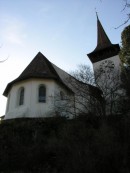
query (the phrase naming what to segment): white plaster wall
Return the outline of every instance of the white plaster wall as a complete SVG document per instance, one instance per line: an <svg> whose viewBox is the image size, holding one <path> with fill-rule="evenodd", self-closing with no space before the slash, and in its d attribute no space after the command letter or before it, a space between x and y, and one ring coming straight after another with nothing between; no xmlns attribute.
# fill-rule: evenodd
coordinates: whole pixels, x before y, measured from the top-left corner
<svg viewBox="0 0 130 173"><path fill-rule="evenodd" d="M10 91L9 96L11 98L9 98L8 109L6 112L5 119L13 118L28 117L43 117L50 116L53 114L54 98L54 92L58 86L54 80L50 80L44 79L45 80L39 79L31 79L33 80L28 80L24 81L14 84L14 85ZM46 103L39 103L38 100L38 89L40 84L42 84L46 86ZM18 92L21 87L24 87L25 91L24 100L24 104L20 106L18 104Z"/></svg>
<svg viewBox="0 0 130 173"><path fill-rule="evenodd" d="M120 55L116 55L116 56L108 58L104 60L97 62L93 64L94 72L94 74L99 86L100 86L102 90L106 89L107 88L103 88L107 86L108 88L108 85L110 89L111 88L115 86L117 86L117 84L121 82L120 79L121 66L121 62L119 56ZM106 62L106 64L102 64L104 63L102 62L108 61L109 61L109 60L113 62L114 64L114 68L110 69L109 66L107 69L108 62ZM101 66L103 70L101 73L100 68ZM104 69L103 66L103 65L104 65Z"/></svg>
<svg viewBox="0 0 130 173"><path fill-rule="evenodd" d="M93 68L95 72L98 68L99 68L100 64L106 60L109 60L113 61L113 62L115 66L115 68L119 69L121 62L119 56L120 55L116 55L116 56L111 57L101 61L99 61L95 63L93 63Z"/></svg>
<svg viewBox="0 0 130 173"><path fill-rule="evenodd" d="M59 100L59 104L63 105L63 109L69 111L67 110L69 107L70 115L68 112L67 116L72 117L79 113L78 109L75 109L75 107L80 107L79 111L80 110L82 109L81 104L80 104L76 102L77 98L78 97L70 92L68 94L68 90L62 85L53 80L45 79L30 79L28 80L22 81L18 83L14 84L10 91L8 96L7 107L8 109L6 110L5 119L13 118L28 117L46 117L55 115L56 108L55 105L55 97L58 92L63 91L67 97L69 104L63 100ZM73 83L79 86L79 82L72 77L70 75L59 68L57 66L53 65L55 69L65 84L69 86L73 92L78 93L81 86L79 87L78 88L78 92L77 89L71 84ZM38 89L40 84L42 84L46 86L46 103L39 103L38 100ZM18 92L21 87L24 87L25 91L24 101L24 105L19 106L18 103ZM73 79L71 81L70 77L71 78ZM62 114L65 115L65 112ZM67 80L69 79L70 81Z"/></svg>

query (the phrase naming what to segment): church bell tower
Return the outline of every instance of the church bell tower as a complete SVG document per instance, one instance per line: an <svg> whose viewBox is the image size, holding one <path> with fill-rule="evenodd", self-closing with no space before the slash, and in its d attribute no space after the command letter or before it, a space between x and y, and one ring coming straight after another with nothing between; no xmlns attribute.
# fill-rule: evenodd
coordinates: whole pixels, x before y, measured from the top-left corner
<svg viewBox="0 0 130 173"><path fill-rule="evenodd" d="M92 52L88 54L88 56L93 65L94 74L96 83L97 85L101 90L103 94L104 101L103 106L104 104L104 112L109 115L111 115L118 112L119 111L118 102L118 101L121 97L120 98L121 94L123 96L124 95L122 90L120 90L120 82L121 84L120 78L121 66L121 62L119 57L119 53L120 49L119 44L112 44L105 31L97 15L97 45L95 49Z"/></svg>
<svg viewBox="0 0 130 173"><path fill-rule="evenodd" d="M101 66L101 65L105 67L106 66L107 66L109 60L109 66L110 64L116 68L119 68L120 64L120 59L118 54L119 54L120 49L119 44L112 44L105 31L98 17L98 14L97 16L97 45L96 47L91 53L87 54L89 58L93 65L94 74L95 72L96 74L96 70L100 70Z"/></svg>

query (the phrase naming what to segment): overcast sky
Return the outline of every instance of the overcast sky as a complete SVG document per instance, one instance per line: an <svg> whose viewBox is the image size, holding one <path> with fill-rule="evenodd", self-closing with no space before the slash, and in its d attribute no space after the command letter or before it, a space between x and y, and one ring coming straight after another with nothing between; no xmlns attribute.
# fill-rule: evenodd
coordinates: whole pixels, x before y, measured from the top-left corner
<svg viewBox="0 0 130 173"><path fill-rule="evenodd" d="M99 18L108 36L113 44L121 43L121 33L125 26L127 26L129 23L118 29L114 29L124 22L127 18L126 14L129 12L125 10L122 11L124 4L123 0L63 0L0 0L0 60L6 59L8 56L8 60L3 63L0 63L0 115L4 115L5 111L6 99L2 94L7 84L8 83L20 75L20 74L35 56L39 51L45 55L49 60L59 67L68 72L69 71L76 69L78 64L87 64L92 66L86 54L91 52L96 47L97 39L97 29L96 22L95 7L98 14Z"/></svg>

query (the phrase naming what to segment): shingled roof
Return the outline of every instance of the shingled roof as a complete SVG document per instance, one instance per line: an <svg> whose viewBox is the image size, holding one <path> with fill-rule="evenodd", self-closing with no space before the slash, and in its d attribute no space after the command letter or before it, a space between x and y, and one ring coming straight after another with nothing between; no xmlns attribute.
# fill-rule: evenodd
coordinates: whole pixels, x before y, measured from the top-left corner
<svg viewBox="0 0 130 173"><path fill-rule="evenodd" d="M7 96L13 84L27 79L34 78L51 79L53 79L59 82L65 86L65 87L69 89L62 80L59 76L55 69L54 68L51 62L40 52L34 57L34 58L31 62L20 75L20 76L8 84L3 94L5 96Z"/></svg>
<svg viewBox="0 0 130 173"><path fill-rule="evenodd" d="M104 59L114 56L118 54L120 50L119 44L112 44L105 31L98 17L98 14L97 17L97 44L96 48L92 52L88 54L88 56L92 63L97 62Z"/></svg>
<svg viewBox="0 0 130 173"><path fill-rule="evenodd" d="M58 75L51 64L51 63L40 51L34 58L31 62L20 75L17 79L17 80L33 77L48 78L59 79L59 76Z"/></svg>

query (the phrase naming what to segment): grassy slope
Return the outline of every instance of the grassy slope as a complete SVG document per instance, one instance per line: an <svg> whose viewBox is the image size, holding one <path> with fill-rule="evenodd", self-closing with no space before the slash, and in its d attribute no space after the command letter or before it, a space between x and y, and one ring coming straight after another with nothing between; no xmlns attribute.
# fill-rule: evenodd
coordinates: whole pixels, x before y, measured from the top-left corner
<svg viewBox="0 0 130 173"><path fill-rule="evenodd" d="M37 172L52 173L92 173L123 172L130 171L129 161L130 151L130 118L121 116L119 117L109 117L102 119L98 117L90 116L81 116L76 119L72 120L68 120L64 118L58 117L51 118L45 119L19 119L9 120L3 121L0 125L0 172L17 172L22 171L19 173L28 172L32 172L39 173Z"/></svg>

